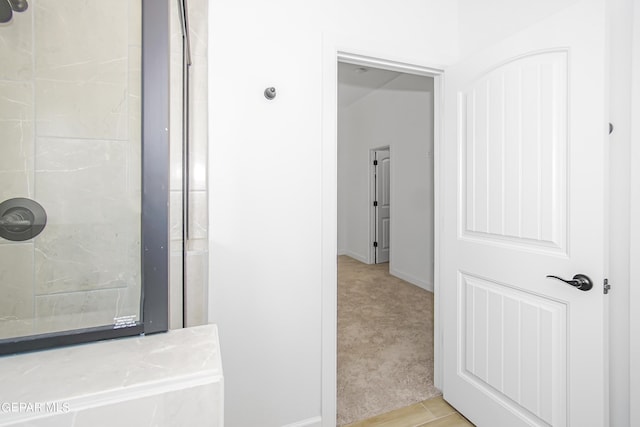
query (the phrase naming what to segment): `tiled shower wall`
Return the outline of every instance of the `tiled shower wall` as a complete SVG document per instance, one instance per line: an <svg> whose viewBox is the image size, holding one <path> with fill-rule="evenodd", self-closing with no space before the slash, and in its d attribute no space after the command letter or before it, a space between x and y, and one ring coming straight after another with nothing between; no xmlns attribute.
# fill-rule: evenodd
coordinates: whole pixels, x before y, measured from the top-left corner
<svg viewBox="0 0 640 427"><path fill-rule="evenodd" d="M169 0L171 10L171 74L170 97L171 102L170 121L171 170L170 195L171 241L170 246L170 328L207 324L208 243L207 170L208 141L207 128L207 62L208 0L186 0L189 17L189 27L191 39L190 96L189 150L190 172L189 215L190 239L184 244L182 237L182 69L182 33L180 17L179 0ZM186 251L186 274L187 278L185 288L186 324L183 323L182 277L183 269L183 244Z"/></svg>
<svg viewBox="0 0 640 427"><path fill-rule="evenodd" d="M116 316L138 314L140 290L140 87L141 27L140 2L127 0L30 0L28 11L14 14L13 22L0 28L0 201L15 197L25 197L37 200L48 212L48 226L36 239L22 243L0 240L0 338L110 324Z"/></svg>

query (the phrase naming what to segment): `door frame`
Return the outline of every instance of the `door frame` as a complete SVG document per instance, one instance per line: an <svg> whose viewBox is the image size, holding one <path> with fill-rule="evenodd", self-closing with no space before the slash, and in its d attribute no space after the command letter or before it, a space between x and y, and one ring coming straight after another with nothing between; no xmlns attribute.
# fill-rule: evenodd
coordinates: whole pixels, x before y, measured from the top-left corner
<svg viewBox="0 0 640 427"><path fill-rule="evenodd" d="M636 359L640 351L640 298L640 291L636 286L630 285L629 291L630 295L629 308L629 333L628 337L630 349L629 359L630 363L629 370L629 411L630 425L637 425L640 421L640 368L640 364ZM632 22L632 46L631 117L637 117L640 112L640 61L640 7L634 7ZM640 256L640 218L640 194L637 190L633 191L634 186L640 183L640 173L636 168L630 167L630 186L632 190L629 195L630 199L630 248L629 259L633 260ZM630 165L633 165L640 161L640 147L632 142L640 139L640 124L632 119L631 124ZM640 275L640 266L631 261L629 265L629 273L630 283Z"/></svg>
<svg viewBox="0 0 640 427"><path fill-rule="evenodd" d="M375 206L374 208L373 203L376 199L376 180L373 166L373 162L375 159L376 151L388 151L391 155L391 149L390 145L374 148L369 150L369 238L368 243L369 245L368 264L376 264L376 250L371 243L375 241L376 235L376 228L378 225L376 219Z"/></svg>
<svg viewBox="0 0 640 427"><path fill-rule="evenodd" d="M322 53L322 131L321 154L322 167L321 176L321 227L322 231L321 268L321 411L322 427L334 427L337 413L337 258L338 254L337 239L337 202L338 198L337 171L338 62L371 67L434 78L434 347L434 386L443 390L442 363L442 327L439 295L440 273L439 259L442 198L440 172L443 120L444 102L443 98L444 86L444 67L434 62L425 62L423 58L398 58L394 52L377 50L379 43L364 43L365 51L360 46L340 44L334 35L324 34Z"/></svg>

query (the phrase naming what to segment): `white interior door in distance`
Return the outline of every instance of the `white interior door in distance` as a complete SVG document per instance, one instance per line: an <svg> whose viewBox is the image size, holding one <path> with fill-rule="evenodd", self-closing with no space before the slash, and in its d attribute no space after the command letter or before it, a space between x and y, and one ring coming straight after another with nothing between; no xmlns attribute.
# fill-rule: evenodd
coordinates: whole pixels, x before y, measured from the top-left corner
<svg viewBox="0 0 640 427"><path fill-rule="evenodd" d="M390 150L378 150L374 152L377 164L375 167L375 190L376 204L375 209L376 227L375 239L377 246L375 247L376 257L375 263L382 263L389 262L390 252Z"/></svg>

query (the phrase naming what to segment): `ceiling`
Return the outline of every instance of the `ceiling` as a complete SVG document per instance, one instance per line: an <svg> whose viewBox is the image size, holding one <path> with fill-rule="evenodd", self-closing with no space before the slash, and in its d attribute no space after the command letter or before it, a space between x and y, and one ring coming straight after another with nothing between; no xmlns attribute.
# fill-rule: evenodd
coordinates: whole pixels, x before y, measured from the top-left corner
<svg viewBox="0 0 640 427"><path fill-rule="evenodd" d="M378 89L397 77L402 73L339 62L338 65L338 105L343 107L348 106L367 95L374 90ZM363 69L368 70L365 72L356 72Z"/></svg>

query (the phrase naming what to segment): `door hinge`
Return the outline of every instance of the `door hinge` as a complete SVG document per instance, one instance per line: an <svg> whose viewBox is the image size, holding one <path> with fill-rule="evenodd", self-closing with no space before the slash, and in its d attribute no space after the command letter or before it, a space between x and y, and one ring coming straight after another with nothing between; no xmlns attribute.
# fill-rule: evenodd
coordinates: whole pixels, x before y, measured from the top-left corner
<svg viewBox="0 0 640 427"><path fill-rule="evenodd" d="M373 204L374 207L377 207L378 206L378 202L376 201L374 201Z"/></svg>
<svg viewBox="0 0 640 427"><path fill-rule="evenodd" d="M374 166L377 166L378 165L378 161L376 160L374 160L373 163Z"/></svg>
<svg viewBox="0 0 640 427"><path fill-rule="evenodd" d="M609 283L607 278L605 278L604 281L603 290L604 294L608 294L610 289L611 289L611 285Z"/></svg>
<svg viewBox="0 0 640 427"><path fill-rule="evenodd" d="M373 242L373 246L376 247L378 246L378 242Z"/></svg>

